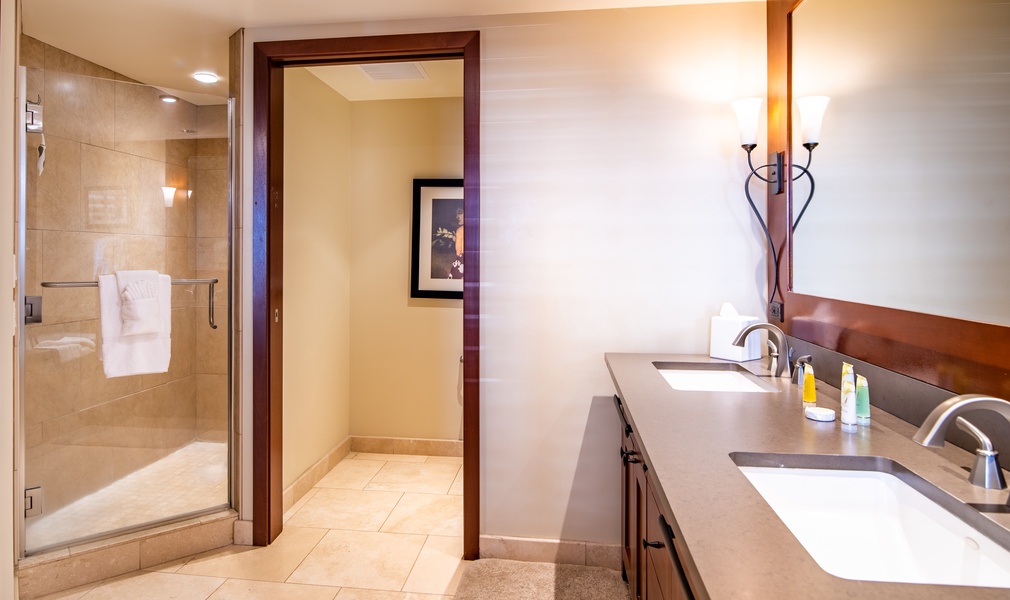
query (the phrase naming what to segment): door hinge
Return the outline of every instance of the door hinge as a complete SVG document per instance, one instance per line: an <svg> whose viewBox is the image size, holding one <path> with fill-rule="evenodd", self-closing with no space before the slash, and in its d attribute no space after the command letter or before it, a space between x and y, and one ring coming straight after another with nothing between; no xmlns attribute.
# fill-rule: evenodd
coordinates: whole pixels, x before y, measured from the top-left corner
<svg viewBox="0 0 1010 600"><path fill-rule="evenodd" d="M25 498L24 502L25 510L25 518L42 515L42 487L33 487L25 490Z"/></svg>

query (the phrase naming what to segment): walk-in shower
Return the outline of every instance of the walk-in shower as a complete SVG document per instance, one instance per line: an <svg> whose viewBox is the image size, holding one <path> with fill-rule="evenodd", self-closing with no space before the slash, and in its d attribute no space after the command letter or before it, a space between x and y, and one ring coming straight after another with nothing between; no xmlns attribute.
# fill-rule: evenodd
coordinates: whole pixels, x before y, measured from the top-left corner
<svg viewBox="0 0 1010 600"><path fill-rule="evenodd" d="M26 98L21 202L19 209L19 289L26 306L19 336L20 449L19 475L26 493L22 551L28 555L224 508L230 504L230 417L229 284L230 278L229 119L227 102L199 106L185 101L163 102L166 91L139 83L29 37L21 37L22 98ZM96 283L101 276L137 270L158 271L174 280L161 305L170 328L168 372L110 376L109 364L103 364L103 319L110 318Z"/></svg>

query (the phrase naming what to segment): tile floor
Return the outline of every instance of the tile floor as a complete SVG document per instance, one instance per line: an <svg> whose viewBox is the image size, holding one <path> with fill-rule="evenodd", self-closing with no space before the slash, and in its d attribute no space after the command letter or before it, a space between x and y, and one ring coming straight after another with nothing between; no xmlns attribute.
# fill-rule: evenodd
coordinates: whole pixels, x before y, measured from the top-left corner
<svg viewBox="0 0 1010 600"><path fill-rule="evenodd" d="M194 442L152 464L140 469L102 489L53 512L28 519L26 523L26 545L29 551L57 544L220 506L228 504L227 466L228 462L227 444L222 443Z"/></svg>
<svg viewBox="0 0 1010 600"><path fill-rule="evenodd" d="M168 600L448 600L452 598L465 565L462 559L462 458L352 453L335 467L286 514L284 531L272 545L263 549L232 545L146 570L44 597L49 600Z"/></svg>

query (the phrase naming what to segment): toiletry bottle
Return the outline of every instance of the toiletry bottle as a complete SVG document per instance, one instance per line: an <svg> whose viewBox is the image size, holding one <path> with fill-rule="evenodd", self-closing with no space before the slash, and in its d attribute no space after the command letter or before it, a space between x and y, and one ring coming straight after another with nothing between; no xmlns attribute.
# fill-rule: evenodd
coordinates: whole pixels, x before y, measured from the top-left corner
<svg viewBox="0 0 1010 600"><path fill-rule="evenodd" d="M868 383L865 377L861 375L857 375L856 380L856 402L857 424L864 426L870 426L870 407L868 387Z"/></svg>
<svg viewBox="0 0 1010 600"><path fill-rule="evenodd" d="M841 389L841 416L842 430L848 432L852 432L856 430L857 421L856 398L856 393L853 366L847 362L843 362L842 366Z"/></svg>
<svg viewBox="0 0 1010 600"><path fill-rule="evenodd" d="M816 406L816 396L814 370L811 364L804 365L803 382L803 404L805 408Z"/></svg>

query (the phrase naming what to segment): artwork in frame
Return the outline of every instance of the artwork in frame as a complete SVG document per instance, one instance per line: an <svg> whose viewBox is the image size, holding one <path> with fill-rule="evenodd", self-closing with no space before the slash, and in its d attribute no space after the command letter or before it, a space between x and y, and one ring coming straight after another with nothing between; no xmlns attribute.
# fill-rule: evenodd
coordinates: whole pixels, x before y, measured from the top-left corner
<svg viewBox="0 0 1010 600"><path fill-rule="evenodd" d="M413 188L411 274L411 297L428 298L462 299L464 268L463 262L464 206L463 179L413 179Z"/></svg>

